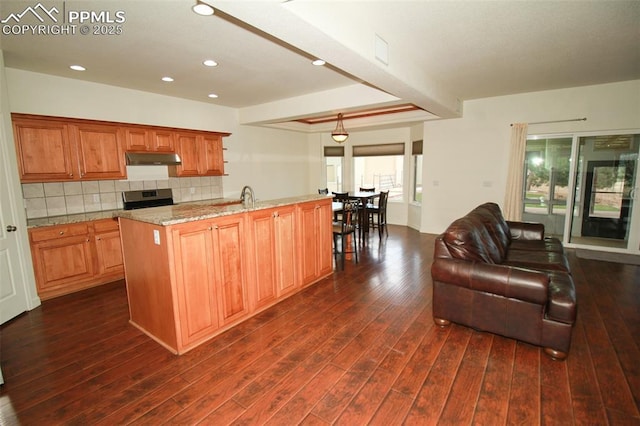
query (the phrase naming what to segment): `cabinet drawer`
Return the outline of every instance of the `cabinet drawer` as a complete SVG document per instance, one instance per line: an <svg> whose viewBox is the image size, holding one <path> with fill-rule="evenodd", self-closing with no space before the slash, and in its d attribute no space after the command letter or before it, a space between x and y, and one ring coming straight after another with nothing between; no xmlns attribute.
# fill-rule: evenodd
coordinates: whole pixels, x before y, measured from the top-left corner
<svg viewBox="0 0 640 426"><path fill-rule="evenodd" d="M88 233L88 225L85 223L80 223L76 224L72 224L50 226L39 228L29 230L31 242L37 242L63 237L87 235Z"/></svg>
<svg viewBox="0 0 640 426"><path fill-rule="evenodd" d="M93 222L94 228L96 233L107 232L117 230L119 229L119 224L117 218L111 219L105 219L97 220Z"/></svg>

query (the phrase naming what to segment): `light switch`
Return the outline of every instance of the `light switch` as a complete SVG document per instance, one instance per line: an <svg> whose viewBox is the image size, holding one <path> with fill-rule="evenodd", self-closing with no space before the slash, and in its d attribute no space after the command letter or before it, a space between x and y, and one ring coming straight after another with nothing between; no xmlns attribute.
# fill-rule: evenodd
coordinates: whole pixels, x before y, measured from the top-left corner
<svg viewBox="0 0 640 426"><path fill-rule="evenodd" d="M160 235L159 230L155 230L154 228L153 232L154 242L156 245L160 245Z"/></svg>

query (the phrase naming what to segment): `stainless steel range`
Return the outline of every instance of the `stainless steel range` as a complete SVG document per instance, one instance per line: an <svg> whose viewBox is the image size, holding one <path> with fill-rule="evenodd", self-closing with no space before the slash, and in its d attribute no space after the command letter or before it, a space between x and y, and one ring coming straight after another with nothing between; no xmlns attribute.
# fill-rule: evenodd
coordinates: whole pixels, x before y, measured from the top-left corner
<svg viewBox="0 0 640 426"><path fill-rule="evenodd" d="M122 193L124 210L129 210L160 206L173 205L172 189L155 189L153 190L141 190L125 191Z"/></svg>

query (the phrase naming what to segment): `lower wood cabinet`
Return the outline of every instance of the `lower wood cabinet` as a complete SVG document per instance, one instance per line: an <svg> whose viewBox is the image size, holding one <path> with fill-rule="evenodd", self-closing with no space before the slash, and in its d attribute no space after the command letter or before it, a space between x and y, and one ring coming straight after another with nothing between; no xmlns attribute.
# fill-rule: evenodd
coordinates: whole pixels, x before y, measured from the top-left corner
<svg viewBox="0 0 640 426"><path fill-rule="evenodd" d="M303 285L311 283L332 272L332 213L331 202L322 201L324 202L315 202L301 203L299 207L300 211L300 223L299 227L300 239L300 258L302 281Z"/></svg>
<svg viewBox="0 0 640 426"><path fill-rule="evenodd" d="M252 300L254 308L260 308L272 304L279 298L295 290L300 287L297 268L298 253L299 249L296 238L297 232L297 211L294 205L277 208L249 212L249 227L251 235L251 257L253 277L252 284Z"/></svg>
<svg viewBox="0 0 640 426"><path fill-rule="evenodd" d="M118 223L114 218L94 221L29 229L32 256L37 288L39 297L44 300L124 278L124 272L118 227Z"/></svg>
<svg viewBox="0 0 640 426"><path fill-rule="evenodd" d="M165 226L120 217L120 223L131 323L174 353L182 354L231 327L302 289L303 287L332 273L331 198L313 203L300 205L293 203L274 208L262 209ZM301 263L309 264L312 271L303 281ZM301 262L302 256L307 256L312 260ZM306 244L310 249L301 248Z"/></svg>
<svg viewBox="0 0 640 426"><path fill-rule="evenodd" d="M235 215L212 221L200 221L171 226L171 230L175 263L176 291L181 328L181 344L185 347L209 335L220 327L240 318L248 313L247 285L247 267L245 255L244 226L244 215Z"/></svg>

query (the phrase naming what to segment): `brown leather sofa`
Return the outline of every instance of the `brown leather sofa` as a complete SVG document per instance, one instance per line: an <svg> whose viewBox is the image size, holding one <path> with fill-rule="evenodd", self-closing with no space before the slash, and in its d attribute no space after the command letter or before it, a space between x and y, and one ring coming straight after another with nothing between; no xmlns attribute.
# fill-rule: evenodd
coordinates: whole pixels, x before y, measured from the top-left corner
<svg viewBox="0 0 640 426"><path fill-rule="evenodd" d="M576 297L574 284L561 242L555 238L545 238L543 225L538 223L512 222L505 220L498 205L494 203L486 203L477 207L465 216L455 221L436 239L433 265L431 271L433 282L433 315L435 323L444 327L452 322L519 340L543 347L546 353L555 359L565 359L569 351L572 329L576 316Z"/></svg>

